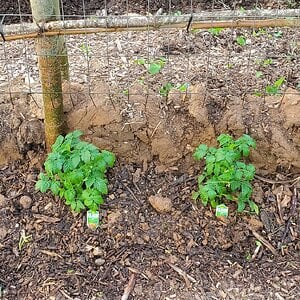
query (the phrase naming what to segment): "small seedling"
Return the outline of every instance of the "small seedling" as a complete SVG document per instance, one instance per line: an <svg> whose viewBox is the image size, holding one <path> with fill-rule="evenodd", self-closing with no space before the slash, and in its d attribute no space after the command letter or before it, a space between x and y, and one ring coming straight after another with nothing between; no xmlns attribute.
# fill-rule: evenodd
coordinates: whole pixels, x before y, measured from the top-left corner
<svg viewBox="0 0 300 300"><path fill-rule="evenodd" d="M169 82L167 83L160 88L159 92L161 96L167 97L170 91L174 86L172 83Z"/></svg>
<svg viewBox="0 0 300 300"><path fill-rule="evenodd" d="M150 63L148 67L148 71L151 75L155 75L159 73L164 66L165 66L166 60L165 58L161 58L159 59L154 61Z"/></svg>
<svg viewBox="0 0 300 300"><path fill-rule="evenodd" d="M281 38L283 35L282 31L277 31L275 32L274 32L273 36L276 38Z"/></svg>
<svg viewBox="0 0 300 300"><path fill-rule="evenodd" d="M255 74L256 78L259 78L263 76L263 72L261 71L257 71Z"/></svg>
<svg viewBox="0 0 300 300"><path fill-rule="evenodd" d="M299 91L300 89L300 82L299 82L296 87Z"/></svg>
<svg viewBox="0 0 300 300"><path fill-rule="evenodd" d="M228 63L227 66L228 69L232 69L234 65L232 64L234 63Z"/></svg>
<svg viewBox="0 0 300 300"><path fill-rule="evenodd" d="M252 33L254 37L259 37L257 36L263 35L267 33L265 29L260 28L258 31L255 30L254 29Z"/></svg>
<svg viewBox="0 0 300 300"><path fill-rule="evenodd" d="M176 85L176 89L177 89L181 92L186 92L189 86L189 84L188 83L184 83L182 84L178 84Z"/></svg>
<svg viewBox="0 0 300 300"><path fill-rule="evenodd" d="M80 50L87 56L89 56L90 52L91 52L91 50L90 46L85 43L80 46Z"/></svg>
<svg viewBox="0 0 300 300"><path fill-rule="evenodd" d="M94 212L98 210L99 205L104 202L103 198L108 192L107 186L108 182L105 175L109 167L113 167L115 160L115 154L105 150L100 151L97 147L92 144L82 141L78 138L83 134L79 130L75 130L64 137L60 135L52 146L52 151L48 156L44 165L46 174L41 173L35 187L43 193L49 190L54 194L66 200L66 204L70 206L73 211L78 212L86 208Z"/></svg>
<svg viewBox="0 0 300 300"><path fill-rule="evenodd" d="M281 88L285 81L285 77L280 77L279 79L275 81L272 85L267 85L265 90L267 95L274 95L278 94Z"/></svg>
<svg viewBox="0 0 300 300"><path fill-rule="evenodd" d="M270 58L268 58L264 60L261 62L262 67L263 66L267 66L273 64L273 60Z"/></svg>
<svg viewBox="0 0 300 300"><path fill-rule="evenodd" d="M236 38L236 42L241 46L245 46L246 44L246 38L243 36L239 36Z"/></svg>
<svg viewBox="0 0 300 300"><path fill-rule="evenodd" d="M208 203L214 208L221 204L225 204L225 201L232 201L237 202L237 212L243 212L247 204L251 210L258 214L259 210L258 207L250 198L252 191L251 181L253 180L255 173L255 167L251 164L245 164L241 159L248 156L250 152L250 148L256 148L256 143L250 136L245 134L235 141L229 134L222 134L217 138L220 148L209 147L204 144L199 145L194 152L193 156L196 160L200 160L204 159L206 164L203 172L198 178L198 190L193 193L192 198L195 200L200 198L205 207Z"/></svg>
<svg viewBox="0 0 300 300"><path fill-rule="evenodd" d="M182 12L178 10L179 11L174 12L174 16L181 16L182 14Z"/></svg>
<svg viewBox="0 0 300 300"><path fill-rule="evenodd" d="M145 66L147 70L151 75L155 75L159 73L164 66L165 66L166 61L167 60L163 57L160 58L153 61L148 62L143 58L137 59L134 61L136 64Z"/></svg>
<svg viewBox="0 0 300 300"><path fill-rule="evenodd" d="M208 29L208 32L212 34L214 36L219 36L220 34L224 29L225 28L219 27L216 27Z"/></svg>
<svg viewBox="0 0 300 300"><path fill-rule="evenodd" d="M25 231L26 230L21 230L21 233L19 241L18 246L19 251L21 251L23 248L25 244L29 243L32 237L31 235L26 236Z"/></svg>

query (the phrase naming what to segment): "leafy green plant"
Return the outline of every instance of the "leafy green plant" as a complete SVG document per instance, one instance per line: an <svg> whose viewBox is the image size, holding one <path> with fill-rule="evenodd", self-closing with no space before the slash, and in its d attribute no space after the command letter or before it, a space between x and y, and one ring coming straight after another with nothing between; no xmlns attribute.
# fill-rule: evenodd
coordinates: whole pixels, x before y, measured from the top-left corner
<svg viewBox="0 0 300 300"><path fill-rule="evenodd" d="M261 62L262 67L263 66L267 66L273 64L273 60L270 58L268 58L264 60Z"/></svg>
<svg viewBox="0 0 300 300"><path fill-rule="evenodd" d="M161 58L159 59L154 61L150 63L148 67L148 71L151 75L155 75L159 73L164 66L165 66L166 60L165 58Z"/></svg>
<svg viewBox="0 0 300 300"><path fill-rule="evenodd" d="M91 48L88 44L84 43L82 44L81 44L79 48L80 48L80 49L87 57L89 56L91 52Z"/></svg>
<svg viewBox="0 0 300 300"><path fill-rule="evenodd" d="M186 92L188 88L189 84L187 83L182 83L184 84L177 83L176 85L172 84L174 83L168 82L160 88L159 92L161 96L167 97L172 88L174 88L181 92Z"/></svg>
<svg viewBox="0 0 300 300"><path fill-rule="evenodd" d="M257 30L253 30L252 35L255 37L262 36L260 35L265 35L267 32L265 29L261 28Z"/></svg>
<svg viewBox="0 0 300 300"><path fill-rule="evenodd" d="M164 57L161 57L161 58L148 62L143 58L136 59L135 62L136 64L145 66L147 70L151 75L155 75L159 73L164 66L165 66L166 60Z"/></svg>
<svg viewBox="0 0 300 300"><path fill-rule="evenodd" d="M246 44L246 38L243 36L239 36L236 38L236 42L241 46L245 46Z"/></svg>
<svg viewBox="0 0 300 300"><path fill-rule="evenodd" d="M266 94L270 95L274 95L278 94L281 88L285 81L285 77L281 77L275 81L272 85L267 85L265 90L266 92Z"/></svg>
<svg viewBox="0 0 300 300"><path fill-rule="evenodd" d="M212 34L214 36L219 36L220 34L224 29L225 28L219 27L216 27L208 29L208 32Z"/></svg>
<svg viewBox="0 0 300 300"><path fill-rule="evenodd" d="M283 32L281 31L275 31L273 35L275 38L281 38L283 36Z"/></svg>
<svg viewBox="0 0 300 300"><path fill-rule="evenodd" d="M198 178L198 190L193 193L192 198L195 200L200 198L205 207L208 203L214 208L225 201L237 201L237 212L243 212L247 204L248 204L251 210L256 212L258 215L258 207L250 198L252 191L251 181L253 180L255 173L255 167L251 164L245 164L241 159L248 156L250 152L250 148L256 148L256 143L250 136L245 134L235 141L229 134L221 134L217 139L220 146L219 148L209 147L204 144L199 145L196 149L193 155L195 160L200 160L204 159L206 164L203 172Z"/></svg>
<svg viewBox="0 0 300 300"><path fill-rule="evenodd" d="M257 71L255 74L256 78L259 78L263 76L263 72L261 71Z"/></svg>
<svg viewBox="0 0 300 300"><path fill-rule="evenodd" d="M107 180L105 174L109 166L113 167L115 160L115 154L105 150L100 151L97 147L92 144L82 141L78 138L83 134L79 130L75 130L64 137L60 135L52 146L52 151L48 156L44 164L46 173L41 173L38 180L35 185L36 189L44 193L50 190L53 194L65 199L67 205L69 205L73 211L79 212L86 208L92 211L97 211L100 204L104 203L102 196L108 194Z"/></svg>
<svg viewBox="0 0 300 300"><path fill-rule="evenodd" d="M174 86L175 85L169 82L167 83L160 88L159 92L161 96L167 97L170 91Z"/></svg>

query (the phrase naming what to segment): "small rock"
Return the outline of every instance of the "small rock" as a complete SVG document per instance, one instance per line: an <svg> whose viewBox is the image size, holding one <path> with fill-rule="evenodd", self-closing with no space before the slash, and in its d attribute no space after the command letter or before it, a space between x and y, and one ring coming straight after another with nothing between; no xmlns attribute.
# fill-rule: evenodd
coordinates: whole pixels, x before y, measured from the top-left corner
<svg viewBox="0 0 300 300"><path fill-rule="evenodd" d="M0 228L0 240L1 240L5 238L8 232L8 230L3 226L1 227Z"/></svg>
<svg viewBox="0 0 300 300"><path fill-rule="evenodd" d="M93 248L93 255L96 256L103 256L104 254L103 250L98 247L94 247L96 248Z"/></svg>
<svg viewBox="0 0 300 300"><path fill-rule="evenodd" d="M20 201L21 206L25 209L29 209L31 207L32 203L32 199L28 196L22 196L19 201Z"/></svg>
<svg viewBox="0 0 300 300"><path fill-rule="evenodd" d="M105 260L101 258L99 258L95 260L95 264L98 266L102 266L105 262Z"/></svg>
<svg viewBox="0 0 300 300"><path fill-rule="evenodd" d="M1 208L5 207L6 201L5 196L1 194L0 195L0 208Z"/></svg>
<svg viewBox="0 0 300 300"><path fill-rule="evenodd" d="M155 195L157 196L150 196L149 199L148 199L150 203L155 210L160 213L166 213L171 211L172 207L172 202L170 198L166 198L159 195Z"/></svg>

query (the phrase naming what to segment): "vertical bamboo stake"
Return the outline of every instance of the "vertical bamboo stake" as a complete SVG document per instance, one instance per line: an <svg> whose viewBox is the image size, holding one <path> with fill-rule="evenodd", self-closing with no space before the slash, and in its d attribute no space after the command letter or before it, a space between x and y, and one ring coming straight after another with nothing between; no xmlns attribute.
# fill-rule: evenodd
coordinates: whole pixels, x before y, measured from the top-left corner
<svg viewBox="0 0 300 300"><path fill-rule="evenodd" d="M47 151L49 151L51 146L55 141L57 136L63 133L64 129L62 84L62 75L68 78L68 73L64 70L68 66L64 40L62 36L45 36L41 35L36 41L36 49L38 57L40 78L42 86L45 121L45 134ZM31 7L34 21L41 27L46 22L60 19L60 13L59 0L30 0ZM64 68L61 64L64 63Z"/></svg>

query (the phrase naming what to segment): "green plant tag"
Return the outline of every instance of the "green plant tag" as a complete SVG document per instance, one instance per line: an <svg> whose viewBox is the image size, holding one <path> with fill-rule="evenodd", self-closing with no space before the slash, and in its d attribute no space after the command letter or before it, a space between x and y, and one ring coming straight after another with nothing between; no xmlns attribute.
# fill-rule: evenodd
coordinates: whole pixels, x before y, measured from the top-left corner
<svg viewBox="0 0 300 300"><path fill-rule="evenodd" d="M99 225L99 212L97 212L87 211L87 226L92 229L96 229Z"/></svg>
<svg viewBox="0 0 300 300"><path fill-rule="evenodd" d="M224 204L219 204L221 205L217 205L216 208L216 216L219 217L223 217L227 218L228 216L228 207Z"/></svg>

